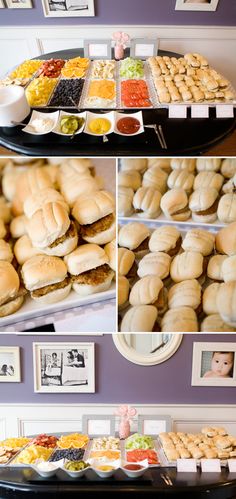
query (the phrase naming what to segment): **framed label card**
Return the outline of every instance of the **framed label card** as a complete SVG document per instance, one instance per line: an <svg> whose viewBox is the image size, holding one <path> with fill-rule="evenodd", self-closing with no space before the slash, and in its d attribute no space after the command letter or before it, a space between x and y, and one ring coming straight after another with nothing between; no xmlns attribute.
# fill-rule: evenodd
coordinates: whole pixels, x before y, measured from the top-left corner
<svg viewBox="0 0 236 499"><path fill-rule="evenodd" d="M168 415L142 415L138 416L138 432L142 434L153 436L157 436L158 435L162 432L167 432L171 431L171 417Z"/></svg>
<svg viewBox="0 0 236 499"><path fill-rule="evenodd" d="M131 40L130 56L134 58L145 59L157 55L158 47L158 40L156 39L140 38L135 38Z"/></svg>
<svg viewBox="0 0 236 499"><path fill-rule="evenodd" d="M91 437L108 436L115 436L115 417L112 415L99 415L93 414L95 415L82 415L82 433L87 434Z"/></svg>
<svg viewBox="0 0 236 499"><path fill-rule="evenodd" d="M107 39L103 39L101 40L96 39L92 40L88 40L84 40L84 56L91 59L110 59L112 58L111 45L111 40Z"/></svg>

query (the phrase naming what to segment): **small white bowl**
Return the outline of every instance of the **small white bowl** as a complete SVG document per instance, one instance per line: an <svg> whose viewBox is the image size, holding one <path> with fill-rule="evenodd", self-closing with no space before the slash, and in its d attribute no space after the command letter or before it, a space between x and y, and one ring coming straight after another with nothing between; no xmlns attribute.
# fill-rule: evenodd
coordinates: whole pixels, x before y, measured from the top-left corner
<svg viewBox="0 0 236 499"><path fill-rule="evenodd" d="M121 468L122 470L128 477L133 478L137 478L141 476L145 473L149 466L148 465L148 461L146 460L143 461L138 463L124 462L122 464ZM142 466L142 469L140 470L128 470L123 467L126 465L133 465L131 464L136 464Z"/></svg>
<svg viewBox="0 0 236 499"><path fill-rule="evenodd" d="M56 474L60 468L61 467L57 465L59 464L56 464L54 469L49 471L44 471L40 469L37 465L32 464L31 467L34 471L42 477L45 478L50 478Z"/></svg>
<svg viewBox="0 0 236 499"><path fill-rule="evenodd" d="M89 466L86 468L82 470L76 471L72 471L65 468L65 465L62 466L63 471L67 473L70 477L75 478L80 478L84 476L86 474L87 470L91 469L91 466Z"/></svg>
<svg viewBox="0 0 236 499"><path fill-rule="evenodd" d="M103 471L99 469L95 466L91 468L94 470L92 471L96 471L95 472L99 477L104 478L109 478L113 476L117 470L119 468L114 467L112 470L108 471ZM102 465L102 464L103 463L99 464Z"/></svg>
<svg viewBox="0 0 236 499"><path fill-rule="evenodd" d="M114 132L115 114L115 113L116 112L112 111L105 113L100 114L87 111L87 116L84 132L90 135L98 137L103 137L103 135L107 135ZM98 134L92 133L89 129L89 125L92 120L93 120L98 118L105 118L109 120L111 124L109 131L104 134Z"/></svg>
<svg viewBox="0 0 236 499"><path fill-rule="evenodd" d="M129 137L134 136L139 134L144 133L143 118L142 110L137 112L133 113L124 113L116 112L115 119L114 133L115 133L122 136ZM137 119L140 123L140 127L138 131L132 134L126 134L119 131L117 127L117 123L121 118L132 117Z"/></svg>
<svg viewBox="0 0 236 499"><path fill-rule="evenodd" d="M79 113L72 113L61 111L60 111L57 123L55 128L53 129L53 133L63 136L68 137L82 133L85 127L85 125L87 113L86 111ZM80 118L84 118L84 124L74 133L76 134L67 134L63 133L60 129L60 122L62 117L64 117L65 116L75 116Z"/></svg>
<svg viewBox="0 0 236 499"><path fill-rule="evenodd" d="M45 113L34 110L33 110L29 123L21 130L32 135L44 135L50 133L55 127L58 120L59 115L59 111ZM49 130L42 132L37 132L33 130L32 123L35 119L46 119L44 118L48 118L52 120L52 123Z"/></svg>
<svg viewBox="0 0 236 499"><path fill-rule="evenodd" d="M30 107L27 101L24 90L21 86L11 85L9 86L0 88L0 126L5 127L10 127L15 126L14 122L20 122L24 120L30 113Z"/></svg>

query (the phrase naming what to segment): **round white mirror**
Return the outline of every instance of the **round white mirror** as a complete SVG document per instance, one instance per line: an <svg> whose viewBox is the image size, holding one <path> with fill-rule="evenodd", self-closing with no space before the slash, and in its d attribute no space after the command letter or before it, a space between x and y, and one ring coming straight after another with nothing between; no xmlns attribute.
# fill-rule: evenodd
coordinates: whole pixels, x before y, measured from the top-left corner
<svg viewBox="0 0 236 499"><path fill-rule="evenodd" d="M147 366L158 364L163 362L170 358L177 350L181 343L183 335L179 334L160 334L162 333L154 334L113 334L113 340L119 352L128 360L136 364Z"/></svg>

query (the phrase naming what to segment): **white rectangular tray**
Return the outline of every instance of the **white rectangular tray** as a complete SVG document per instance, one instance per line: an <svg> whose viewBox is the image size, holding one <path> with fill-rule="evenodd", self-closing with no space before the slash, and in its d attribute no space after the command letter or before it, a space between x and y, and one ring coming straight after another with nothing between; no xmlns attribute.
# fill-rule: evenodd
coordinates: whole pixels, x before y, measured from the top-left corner
<svg viewBox="0 0 236 499"><path fill-rule="evenodd" d="M230 224L221 223L218 219L213 223L203 223L194 221L191 216L187 221L180 221L170 220L166 218L164 214L161 214L158 218L154 219L139 217L138 214L133 214L128 217L119 217L119 220L123 222L137 222L154 225L176 225L180 226L184 231L185 227L192 228L201 228L207 230L212 230L219 229Z"/></svg>

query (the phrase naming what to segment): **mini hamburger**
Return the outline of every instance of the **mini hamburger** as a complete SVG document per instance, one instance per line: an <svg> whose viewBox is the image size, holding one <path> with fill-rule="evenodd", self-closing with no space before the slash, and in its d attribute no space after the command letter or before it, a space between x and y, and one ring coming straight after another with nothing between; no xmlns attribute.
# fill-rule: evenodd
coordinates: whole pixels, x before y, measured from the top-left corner
<svg viewBox="0 0 236 499"><path fill-rule="evenodd" d="M11 314L15 313L22 305L24 300L24 296L26 293L25 289L20 289L20 280L18 275L12 264L6 261L0 261L0 317L4 317Z"/></svg>
<svg viewBox="0 0 236 499"><path fill-rule="evenodd" d="M199 188L193 192L193 193L190 197L189 202L189 206L192 212L192 217L194 221L207 223L211 223L215 221L217 217L217 210L219 199L219 194L217 190L213 188Z"/></svg>
<svg viewBox="0 0 236 499"><path fill-rule="evenodd" d="M179 188L174 188L165 193L161 200L161 208L164 214L169 220L184 221L190 217L191 213L188 206L188 197L186 193L183 189Z"/></svg>
<svg viewBox="0 0 236 499"><path fill-rule="evenodd" d="M115 206L115 201L113 196L110 192L104 191L96 191L91 194L80 196L79 197L74 205L72 212L73 217L80 223L80 234L85 241L101 245L105 244L111 241L115 238L116 233L115 212L114 214Z"/></svg>
<svg viewBox="0 0 236 499"><path fill-rule="evenodd" d="M72 275L71 279L73 288L79 295L84 296L100 292L105 291L109 288L115 272L109 267L109 259L104 249L95 244L83 244L64 258L67 265L69 273Z"/></svg>
<svg viewBox="0 0 236 499"><path fill-rule="evenodd" d="M41 255L35 255L24 263L21 271L23 280L26 288L31 293L31 298L42 304L55 303L66 298L71 289L71 284L70 279L67 275L67 267L63 260L55 256Z"/></svg>

